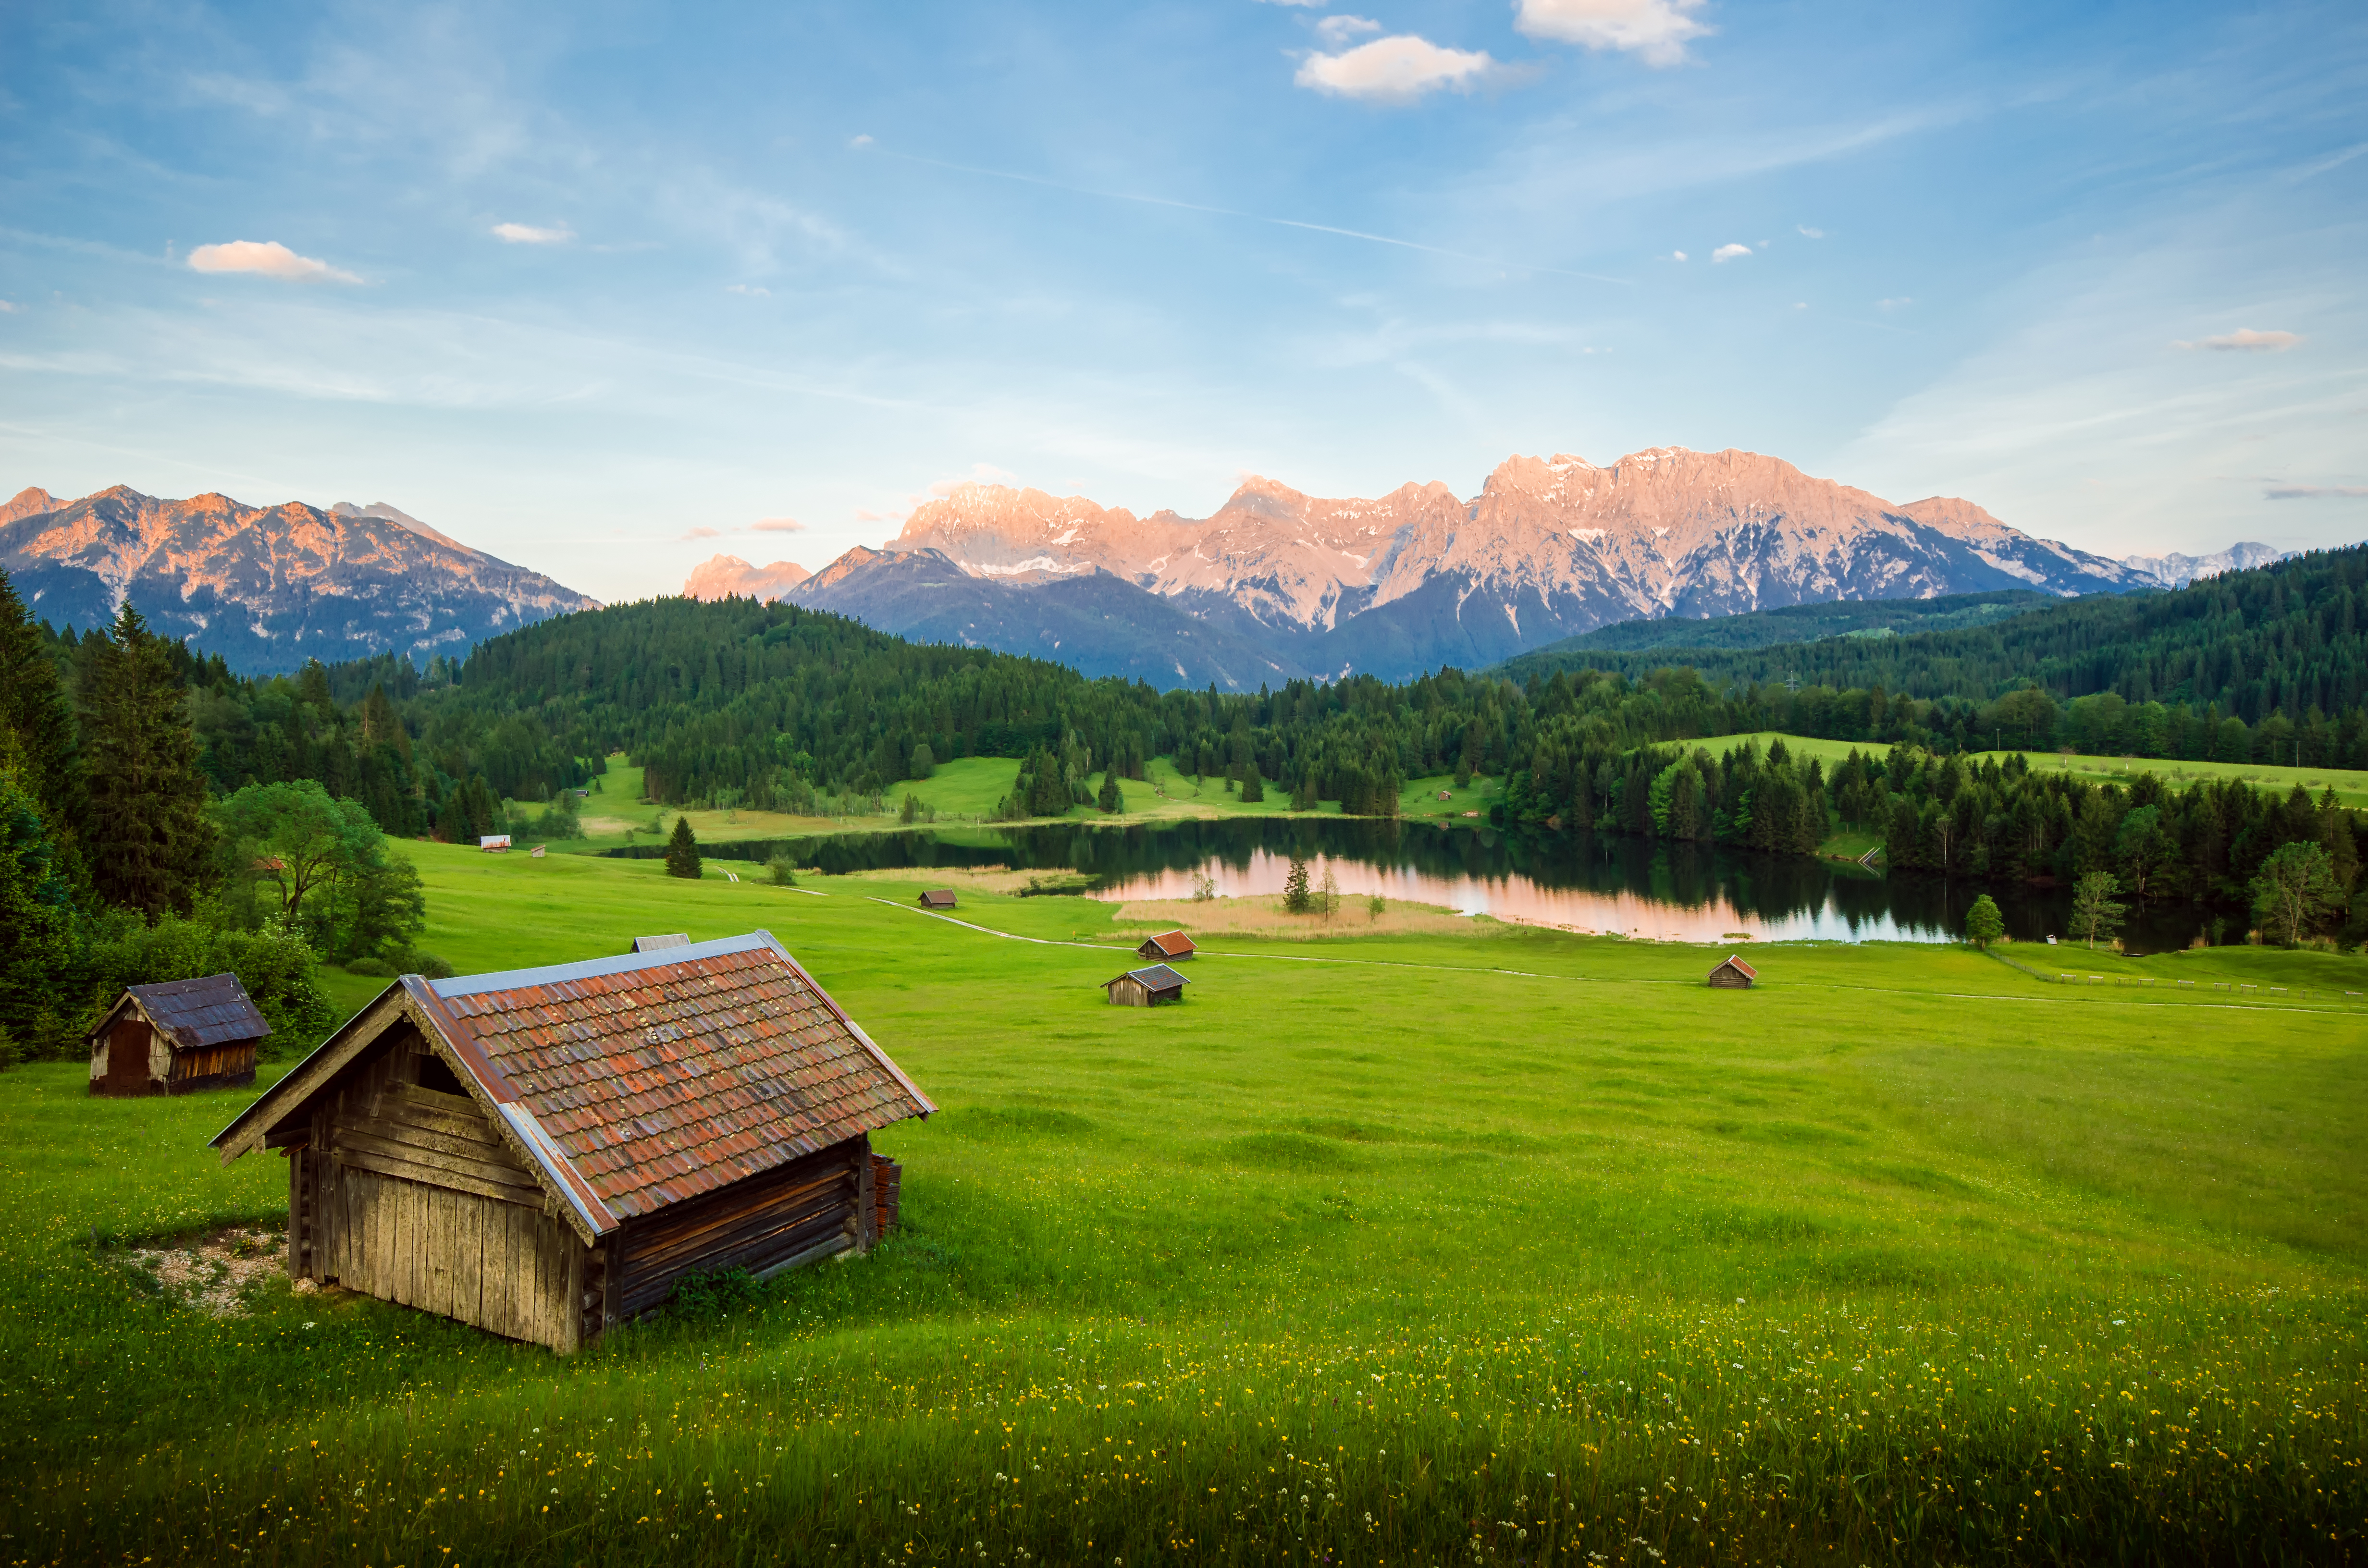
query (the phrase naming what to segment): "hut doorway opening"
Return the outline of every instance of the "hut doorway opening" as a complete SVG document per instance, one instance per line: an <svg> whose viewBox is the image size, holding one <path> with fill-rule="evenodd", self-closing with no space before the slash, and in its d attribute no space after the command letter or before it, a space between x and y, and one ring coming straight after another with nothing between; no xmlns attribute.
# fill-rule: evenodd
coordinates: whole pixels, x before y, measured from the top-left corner
<svg viewBox="0 0 2368 1568"><path fill-rule="evenodd" d="M147 1093L151 1086L151 1066L149 1059L150 1027L139 1017L128 1017L118 1020L111 1032L108 1043L108 1091L115 1095L138 1095Z"/></svg>

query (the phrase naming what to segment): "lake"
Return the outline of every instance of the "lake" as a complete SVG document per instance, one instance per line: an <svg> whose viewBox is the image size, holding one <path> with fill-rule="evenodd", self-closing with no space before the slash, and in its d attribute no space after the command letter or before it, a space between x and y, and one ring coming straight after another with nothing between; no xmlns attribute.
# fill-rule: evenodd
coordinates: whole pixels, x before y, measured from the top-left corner
<svg viewBox="0 0 2368 1568"><path fill-rule="evenodd" d="M1116 901L1190 897L1195 876L1209 876L1222 896L1281 893L1293 857L1305 858L1314 884L1330 871L1343 897L1382 896L1575 931L1715 943L1735 935L1759 940L1955 940L1974 898L1987 891L2002 909L2009 937L2033 942L2068 930L2069 894L2062 890L1961 882L1912 874L1884 875L1827 861L1584 833L1519 832L1362 819L1238 818L1148 827L1078 824L918 830L702 844L708 858L763 862L779 850L801 866L826 872L1001 865L1019 869L1076 871L1092 879L1085 896ZM2185 946L2199 935L2241 940L2246 922L2231 915L2215 934L2211 912L2180 903L2132 908L2125 934L2134 951ZM663 847L639 845L610 855L657 858Z"/></svg>

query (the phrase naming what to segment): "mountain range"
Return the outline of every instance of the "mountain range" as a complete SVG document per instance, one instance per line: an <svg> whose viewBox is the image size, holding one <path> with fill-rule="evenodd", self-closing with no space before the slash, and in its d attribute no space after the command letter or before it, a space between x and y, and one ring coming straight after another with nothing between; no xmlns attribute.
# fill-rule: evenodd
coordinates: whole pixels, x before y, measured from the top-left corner
<svg viewBox="0 0 2368 1568"><path fill-rule="evenodd" d="M24 490L0 508L0 563L34 615L55 625L94 629L106 625L127 598L162 635L186 639L199 653L218 653L243 674L285 673L313 658L333 662L393 651L423 663L437 653L459 656L483 639L564 612L599 608L598 602L543 576L465 546L389 506L338 503L325 510L298 502L257 508L217 494L165 501L118 486L69 502L40 489Z"/></svg>
<svg viewBox="0 0 2368 1568"><path fill-rule="evenodd" d="M1901 506L1757 453L1660 448L1600 466L1572 455L1508 458L1468 497L1438 482L1406 484L1376 499L1323 499L1253 476L1208 518L1131 512L1033 490L970 483L916 508L888 549L851 551L780 597L909 636L1054 657L1089 673L1134 676L1162 687L1214 685L1229 690L1304 675L1329 679L1354 671L1396 680L1447 664L1473 669L1611 624L1639 619L1699 619L1828 601L1919 598L2023 590L2058 597L2147 589L2279 552L2251 544L2216 557L2116 561L2019 532L1968 501L1936 496Z"/></svg>

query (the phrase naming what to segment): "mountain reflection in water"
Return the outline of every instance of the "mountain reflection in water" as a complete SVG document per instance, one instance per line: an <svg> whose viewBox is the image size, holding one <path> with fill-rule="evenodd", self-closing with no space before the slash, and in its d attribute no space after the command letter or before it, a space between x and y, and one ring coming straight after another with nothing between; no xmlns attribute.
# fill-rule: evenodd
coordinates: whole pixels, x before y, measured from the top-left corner
<svg viewBox="0 0 2368 1568"><path fill-rule="evenodd" d="M1312 882L1331 870L1343 897L1382 896L1567 929L1715 943L1732 932L1761 939L1953 940L1975 897L1987 891L2001 907L2010 937L2029 942L2066 931L2069 899L2062 891L1875 874L1834 862L1589 834L1508 832L1364 819L1235 818L1152 826L1055 825L917 830L701 845L707 858L763 862L778 852L820 872L991 866L1085 873L1096 899L1189 898L1196 873L1211 877L1223 895L1281 893L1292 856L1307 858ZM2191 904L2133 906L2127 932L2134 951L2185 946L2209 920ZM664 853L653 845L610 854L652 858Z"/></svg>

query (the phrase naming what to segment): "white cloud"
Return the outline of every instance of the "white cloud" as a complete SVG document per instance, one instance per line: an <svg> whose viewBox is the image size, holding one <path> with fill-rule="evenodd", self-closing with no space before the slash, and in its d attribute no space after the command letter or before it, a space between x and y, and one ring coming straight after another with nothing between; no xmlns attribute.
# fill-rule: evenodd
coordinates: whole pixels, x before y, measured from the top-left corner
<svg viewBox="0 0 2368 1568"><path fill-rule="evenodd" d="M1805 237L1816 239L1823 239L1826 235L1823 230L1806 226L1796 226L1799 233Z"/></svg>
<svg viewBox="0 0 2368 1568"><path fill-rule="evenodd" d="M2175 341L2173 347L2184 349L2201 348L2222 351L2283 352L2298 345L2304 340L2299 335L2281 330L2259 331L2248 327L2228 334L2206 338L2197 342Z"/></svg>
<svg viewBox="0 0 2368 1568"><path fill-rule="evenodd" d="M1382 24L1376 20L1346 14L1326 17L1316 24L1317 36L1329 47L1338 48L1353 37L1367 33L1375 33L1383 30Z"/></svg>
<svg viewBox="0 0 2368 1568"><path fill-rule="evenodd" d="M735 283L725 286L725 291L744 296L758 298L769 298L769 290L760 286Z"/></svg>
<svg viewBox="0 0 2368 1568"><path fill-rule="evenodd" d="M0 313L16 313L22 308L11 301L0 299Z"/></svg>
<svg viewBox="0 0 2368 1568"><path fill-rule="evenodd" d="M1910 305L1914 302L1911 297L1883 298L1876 302L1876 309L1886 312Z"/></svg>
<svg viewBox="0 0 2368 1568"><path fill-rule="evenodd" d="M696 540L718 538L722 536L723 530L711 527L700 526L690 528L681 537L685 540Z"/></svg>
<svg viewBox="0 0 2368 1568"><path fill-rule="evenodd" d="M1377 40L1338 54L1314 53L1304 61L1295 77L1296 85L1333 95L1383 102L1408 103L1439 87L1467 88L1497 65L1488 54L1443 47L1415 35L1396 35Z"/></svg>
<svg viewBox="0 0 2368 1568"><path fill-rule="evenodd" d="M860 133L850 139L848 144L850 149L859 149L873 145L874 138L868 133Z"/></svg>
<svg viewBox="0 0 2368 1568"><path fill-rule="evenodd" d="M2268 488L2264 492L2265 498L2273 500L2368 497L2368 486L2313 486L2291 485Z"/></svg>
<svg viewBox="0 0 2368 1568"><path fill-rule="evenodd" d="M1289 6L1319 8L1326 4L1328 0L1260 0L1260 3Z"/></svg>
<svg viewBox="0 0 2368 1568"><path fill-rule="evenodd" d="M1637 52L1650 64L1665 67L1684 61L1686 41L1714 30L1691 17L1702 0L1515 0L1516 28L1528 36L1582 45L1591 50L1612 49Z"/></svg>
<svg viewBox="0 0 2368 1568"><path fill-rule="evenodd" d="M1673 260L1681 263L1686 262L1689 258L1687 254L1681 250L1672 252Z"/></svg>
<svg viewBox="0 0 2368 1568"><path fill-rule="evenodd" d="M803 531L806 525L799 520L787 517L775 517L759 519L750 526L750 531L760 533L781 533Z"/></svg>
<svg viewBox="0 0 2368 1568"><path fill-rule="evenodd" d="M514 222L502 222L493 226L490 232L506 244L554 244L569 243L576 236L564 224L554 227L538 227Z"/></svg>
<svg viewBox="0 0 2368 1568"><path fill-rule="evenodd" d="M197 246L189 255L188 267L204 273L255 273L285 280L359 283L361 278L319 260L298 255L277 242L240 241Z"/></svg>
<svg viewBox="0 0 2368 1568"><path fill-rule="evenodd" d="M1751 247L1739 244L1727 244L1718 247L1713 252L1712 258L1714 263L1721 263L1740 257L1749 256L1752 253Z"/></svg>

